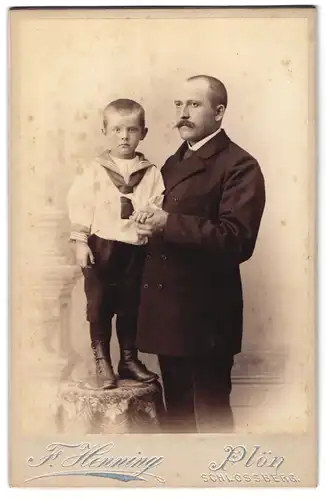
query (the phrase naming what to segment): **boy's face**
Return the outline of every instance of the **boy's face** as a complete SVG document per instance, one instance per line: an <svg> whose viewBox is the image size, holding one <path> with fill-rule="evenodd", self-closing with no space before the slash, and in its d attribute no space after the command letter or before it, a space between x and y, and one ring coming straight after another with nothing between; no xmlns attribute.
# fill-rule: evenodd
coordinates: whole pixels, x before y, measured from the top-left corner
<svg viewBox="0 0 326 500"><path fill-rule="evenodd" d="M140 141L146 137L147 129L142 127L138 113L134 112L127 113L125 112L121 112L111 109L106 112L105 117L107 124L105 128L104 126L103 133L108 137L111 153L116 157L124 159L133 158L135 155L135 151Z"/></svg>

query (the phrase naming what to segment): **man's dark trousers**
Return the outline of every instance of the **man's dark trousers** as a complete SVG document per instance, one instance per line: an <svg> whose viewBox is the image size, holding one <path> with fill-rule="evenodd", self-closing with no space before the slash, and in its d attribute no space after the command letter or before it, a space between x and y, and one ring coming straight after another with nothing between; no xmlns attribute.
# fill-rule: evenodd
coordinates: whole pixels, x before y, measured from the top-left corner
<svg viewBox="0 0 326 500"><path fill-rule="evenodd" d="M159 356L159 360L164 387L165 399L167 412L164 427L166 432L214 432L233 432L233 416L230 404L231 382L231 372L233 364L233 355L222 355L213 349L210 353L202 356L184 357Z"/></svg>

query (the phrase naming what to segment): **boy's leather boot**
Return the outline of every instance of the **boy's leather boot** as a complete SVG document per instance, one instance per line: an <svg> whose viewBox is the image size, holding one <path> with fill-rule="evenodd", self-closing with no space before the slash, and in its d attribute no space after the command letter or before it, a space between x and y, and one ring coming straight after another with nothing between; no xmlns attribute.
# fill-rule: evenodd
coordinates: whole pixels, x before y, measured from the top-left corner
<svg viewBox="0 0 326 500"><path fill-rule="evenodd" d="M136 380L140 382L147 382L145 383L153 382L158 379L158 375L151 371L147 369L145 365L138 359L137 353L137 349L121 349L121 355L118 367L118 371L120 378L125 379L132 379Z"/></svg>
<svg viewBox="0 0 326 500"><path fill-rule="evenodd" d="M133 379L142 382L152 382L158 379L158 375L150 371L146 367L138 358L137 349L134 347L135 343L135 336L133 328L127 329L128 328L119 329L119 322L117 322L117 333L120 349L120 360L118 366L118 372L121 379Z"/></svg>
<svg viewBox="0 0 326 500"><path fill-rule="evenodd" d="M92 348L94 355L96 366L96 373L97 385L99 389L114 389L117 385L116 378L112 366L110 356L110 352L109 345L100 340L92 341Z"/></svg>

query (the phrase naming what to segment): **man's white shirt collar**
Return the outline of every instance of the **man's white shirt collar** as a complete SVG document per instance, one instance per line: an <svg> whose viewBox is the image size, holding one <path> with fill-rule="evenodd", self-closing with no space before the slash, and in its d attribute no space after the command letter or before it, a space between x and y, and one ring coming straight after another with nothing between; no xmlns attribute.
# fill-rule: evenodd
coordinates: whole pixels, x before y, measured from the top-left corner
<svg viewBox="0 0 326 500"><path fill-rule="evenodd" d="M212 138L218 134L221 130L221 128L218 129L218 130L207 136L193 145L189 145L191 144L188 142L188 146L190 150L196 151L199 149L207 142Z"/></svg>

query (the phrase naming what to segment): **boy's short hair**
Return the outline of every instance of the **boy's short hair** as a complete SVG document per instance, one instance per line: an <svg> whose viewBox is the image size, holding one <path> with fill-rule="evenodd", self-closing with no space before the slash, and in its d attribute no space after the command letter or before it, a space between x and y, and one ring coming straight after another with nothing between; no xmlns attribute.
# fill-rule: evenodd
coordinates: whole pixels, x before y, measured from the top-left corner
<svg viewBox="0 0 326 500"><path fill-rule="evenodd" d="M133 100L129 99L122 98L113 101L108 104L104 109L103 116L103 124L106 129L108 122L106 115L106 113L112 109L120 113L127 113L125 114L133 113L137 113L139 116L140 125L145 129L145 112L143 107L137 102Z"/></svg>

